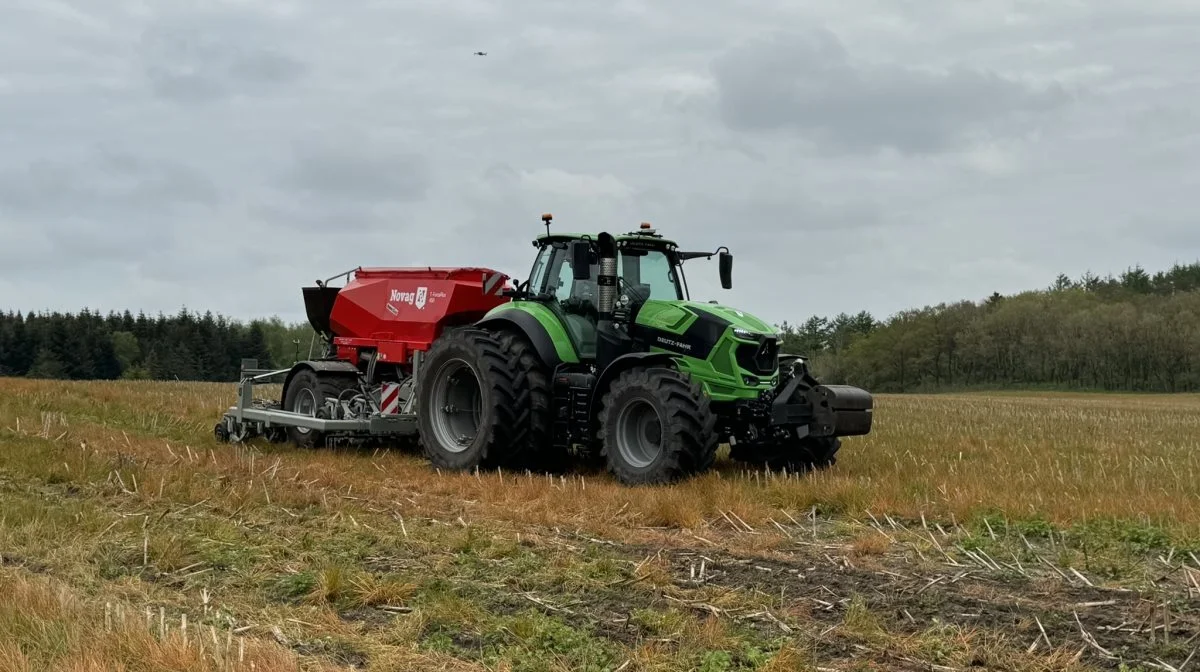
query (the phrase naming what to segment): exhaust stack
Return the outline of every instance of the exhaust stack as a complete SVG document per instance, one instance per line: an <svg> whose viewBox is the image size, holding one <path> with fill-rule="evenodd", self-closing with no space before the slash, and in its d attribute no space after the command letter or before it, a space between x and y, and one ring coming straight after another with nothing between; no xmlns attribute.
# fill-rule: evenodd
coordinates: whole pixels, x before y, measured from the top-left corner
<svg viewBox="0 0 1200 672"><path fill-rule="evenodd" d="M617 294L617 265L615 240L607 231L598 235L599 258L597 279L598 289L598 317L602 323L611 321Z"/></svg>
<svg viewBox="0 0 1200 672"><path fill-rule="evenodd" d="M617 293L617 248L615 238L607 232L598 234L597 241L599 254L597 280L598 289L597 354L597 363L601 370L622 354L628 351L630 337L613 323L613 316Z"/></svg>

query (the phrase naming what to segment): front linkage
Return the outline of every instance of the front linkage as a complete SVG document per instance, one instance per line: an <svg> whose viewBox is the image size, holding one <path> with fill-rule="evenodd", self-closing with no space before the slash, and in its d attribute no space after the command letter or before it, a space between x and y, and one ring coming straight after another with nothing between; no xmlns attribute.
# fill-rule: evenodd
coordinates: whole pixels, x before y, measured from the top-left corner
<svg viewBox="0 0 1200 672"><path fill-rule="evenodd" d="M780 355L780 383L757 400L736 403L732 411L725 414L732 459L788 472L804 472L833 465L843 436L868 435L872 426L873 398L867 391L853 386L820 384L811 374L802 358L794 355Z"/></svg>

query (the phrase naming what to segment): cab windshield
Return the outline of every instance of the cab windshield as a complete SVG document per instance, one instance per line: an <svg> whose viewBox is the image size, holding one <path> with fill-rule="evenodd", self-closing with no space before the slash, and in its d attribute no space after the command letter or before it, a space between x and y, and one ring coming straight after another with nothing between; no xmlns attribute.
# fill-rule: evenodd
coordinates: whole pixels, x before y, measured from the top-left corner
<svg viewBox="0 0 1200 672"><path fill-rule="evenodd" d="M685 298L683 283L680 277L680 267L672 263L672 258L661 249L642 249L625 247L618 252L618 276L622 281L618 295L626 288L640 288L650 299L677 300Z"/></svg>
<svg viewBox="0 0 1200 672"><path fill-rule="evenodd" d="M617 274L620 279L618 295L630 291L644 300L649 299L678 300L687 298L687 288L680 267L674 257L662 249L622 246L618 252ZM530 275L530 288L550 294L560 302L576 300L595 303L598 296L597 287L598 264L593 260L588 280L574 281L569 248L565 243L545 246L538 255Z"/></svg>

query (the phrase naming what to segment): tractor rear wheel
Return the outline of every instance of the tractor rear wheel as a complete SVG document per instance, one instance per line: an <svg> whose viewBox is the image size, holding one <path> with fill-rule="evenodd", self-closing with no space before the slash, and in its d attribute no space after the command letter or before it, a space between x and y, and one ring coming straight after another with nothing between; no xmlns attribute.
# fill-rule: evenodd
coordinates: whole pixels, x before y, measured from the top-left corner
<svg viewBox="0 0 1200 672"><path fill-rule="evenodd" d="M288 411L316 417L328 398L335 400L345 391L357 386L357 378L343 374L319 373L307 368L295 373L284 393L283 409ZM286 435L295 445L310 448L324 445L325 439L324 434L318 430L302 427L288 426Z"/></svg>
<svg viewBox="0 0 1200 672"><path fill-rule="evenodd" d="M418 428L425 455L437 467L456 470L495 466L513 452L516 443L526 437L523 429L528 421L529 393L525 375L505 351L498 338L489 332L470 327L448 330L433 344L423 362L417 388Z"/></svg>
<svg viewBox="0 0 1200 672"><path fill-rule="evenodd" d="M505 466L509 468L554 472L564 470L568 464L566 452L556 450L551 441L552 425L552 394L549 370L539 357L534 347L523 335L509 330L498 333L499 343L524 376L529 394L527 422L517 430L524 435L515 438L516 444L513 451L506 459Z"/></svg>
<svg viewBox="0 0 1200 672"><path fill-rule="evenodd" d="M714 429L716 420L706 396L699 385L681 372L668 368L638 369L622 372L605 393L598 419L601 453L611 473L624 484L657 484L670 483L708 469L714 462L718 443Z"/></svg>

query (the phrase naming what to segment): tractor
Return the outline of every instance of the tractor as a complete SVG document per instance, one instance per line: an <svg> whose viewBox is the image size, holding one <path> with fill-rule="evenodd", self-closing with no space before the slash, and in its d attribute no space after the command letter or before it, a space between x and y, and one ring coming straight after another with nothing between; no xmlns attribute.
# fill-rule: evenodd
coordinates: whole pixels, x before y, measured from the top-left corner
<svg viewBox="0 0 1200 672"><path fill-rule="evenodd" d="M721 444L729 445L731 459L767 468L801 473L834 465L842 438L871 432L873 396L858 387L819 384L801 356L780 353L780 333L757 317L717 302L691 300L684 276L684 262L717 256L721 287L732 288L732 254L724 246L714 251L685 251L646 223L623 235L550 232L551 214L541 217L547 231L532 241L536 251L529 277L509 287L505 275L489 269L358 269L354 281L340 289L321 283L304 289L308 318L327 345L323 356L280 371L253 371L243 382L242 398L216 426L217 437L226 440L261 433L307 445L337 436L367 438L403 435L418 439L426 458L437 467L452 470L503 468L558 470L578 461L600 466L627 485L672 483L710 469ZM252 408L248 386L277 375L287 375L281 408Z"/></svg>

